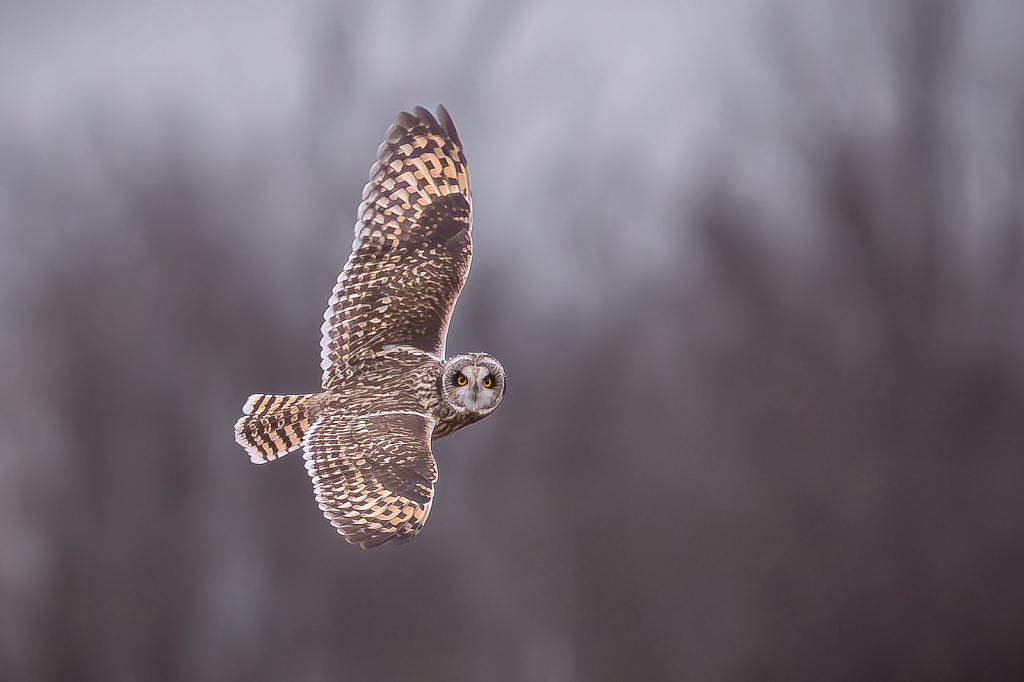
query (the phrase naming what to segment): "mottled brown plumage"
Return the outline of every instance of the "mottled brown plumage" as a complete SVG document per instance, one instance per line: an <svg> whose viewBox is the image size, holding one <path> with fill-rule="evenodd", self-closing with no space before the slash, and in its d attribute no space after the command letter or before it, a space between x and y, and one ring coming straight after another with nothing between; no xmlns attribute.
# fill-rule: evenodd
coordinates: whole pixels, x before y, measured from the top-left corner
<svg viewBox="0 0 1024 682"><path fill-rule="evenodd" d="M322 362L324 388L328 390L344 380L348 365L359 352L386 344L408 344L440 359L444 358L445 336L450 315L468 273L471 257L471 195L465 159L453 125L443 107L438 107L442 126L423 108L415 108L416 116L403 112L388 131L370 175L358 213L353 250L329 301L323 327Z"/></svg>
<svg viewBox="0 0 1024 682"><path fill-rule="evenodd" d="M326 518L350 541L369 548L387 542L403 543L418 532L429 514L437 472L429 443L492 413L504 396L505 380L502 365L487 354L470 354L444 359L447 328L456 301L468 274L472 251L470 233L472 200L466 163L455 128L443 107L438 107L438 119L418 106L412 114L401 112L381 145L359 208L352 253L330 297L322 331L323 393L294 396L251 395L235 428L236 440L257 464L270 461L302 445L317 501Z"/></svg>

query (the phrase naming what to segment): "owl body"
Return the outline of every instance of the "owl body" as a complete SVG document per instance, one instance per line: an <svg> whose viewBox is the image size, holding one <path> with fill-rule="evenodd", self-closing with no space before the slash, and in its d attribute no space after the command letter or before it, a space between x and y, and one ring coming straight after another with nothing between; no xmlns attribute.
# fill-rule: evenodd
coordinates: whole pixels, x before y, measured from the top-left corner
<svg viewBox="0 0 1024 682"><path fill-rule="evenodd" d="M386 349L362 360L335 387L317 396L319 409L344 415L368 414L378 412L403 410L427 416L435 422L431 440L437 440L487 416L500 402L504 389L504 370L495 358L483 353L464 354L445 361L434 360L419 350L408 346L399 346ZM477 383L477 396L486 402L477 403L469 394L460 399L459 392L473 392L473 383ZM465 377L465 387L457 384L459 373ZM492 386L483 386L490 377ZM491 396L480 396L489 390Z"/></svg>
<svg viewBox="0 0 1024 682"><path fill-rule="evenodd" d="M430 512L437 470L429 444L493 413L505 394L505 372L497 360L483 352L444 358L450 316L467 277L472 254L471 193L465 159L456 130L443 106L438 108L438 119L417 106L413 114L400 113L381 146L359 208L353 250L329 299L322 329L323 393L287 396L255 394L246 401L234 435L254 463L266 463L302 446L320 510L348 541L367 547L407 541L419 531Z"/></svg>

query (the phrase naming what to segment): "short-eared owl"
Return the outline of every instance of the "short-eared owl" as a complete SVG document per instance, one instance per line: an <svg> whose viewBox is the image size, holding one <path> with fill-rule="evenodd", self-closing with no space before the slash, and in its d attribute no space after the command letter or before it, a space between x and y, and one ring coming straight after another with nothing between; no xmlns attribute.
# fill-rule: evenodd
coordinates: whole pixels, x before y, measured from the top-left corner
<svg viewBox="0 0 1024 682"><path fill-rule="evenodd" d="M501 401L505 390L505 371L496 359L480 352L445 358L445 342L450 316L470 268L472 199L465 157L456 130L446 110L439 105L436 118L423 108L399 114L379 149L359 207L352 252L331 295L324 317L321 358L324 393L301 395L253 395L243 404L243 417L235 424L235 437L254 463L266 463L302 446L320 510L347 540L367 548L390 542L406 542L421 529L430 511L437 471L429 443L491 414Z"/></svg>

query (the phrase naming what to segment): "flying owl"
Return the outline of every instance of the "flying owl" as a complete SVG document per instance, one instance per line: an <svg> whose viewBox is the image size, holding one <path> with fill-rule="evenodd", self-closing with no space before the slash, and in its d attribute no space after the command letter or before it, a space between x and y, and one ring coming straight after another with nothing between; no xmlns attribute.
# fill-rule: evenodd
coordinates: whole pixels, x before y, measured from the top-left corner
<svg viewBox="0 0 1024 682"><path fill-rule="evenodd" d="M453 123L442 105L435 116L423 108L400 113L381 144L359 207L352 251L329 300L322 328L322 393L302 395L251 395L245 403L234 436L255 464L264 464L302 446L319 508L346 540L366 548L408 541L423 527L431 508L438 472L429 444L493 413L505 393L505 372L499 361L485 353L469 353L445 359L446 336L452 311L469 272L471 257L472 198L465 156Z"/></svg>

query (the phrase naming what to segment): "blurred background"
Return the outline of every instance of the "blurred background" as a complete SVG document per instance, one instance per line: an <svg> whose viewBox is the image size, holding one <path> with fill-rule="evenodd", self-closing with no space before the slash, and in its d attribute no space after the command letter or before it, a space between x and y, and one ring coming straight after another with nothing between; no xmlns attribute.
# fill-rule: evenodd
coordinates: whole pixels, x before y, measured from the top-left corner
<svg viewBox="0 0 1024 682"><path fill-rule="evenodd" d="M520 1L379 2L5 1L0 12L0 680L474 680L525 681L701 680L1024 679L1024 76L1024 4L1010 0L953 0L644 2ZM509 371L508 397L492 418L434 445L441 475L429 524L410 545L364 551L343 542L317 510L300 454L255 468L231 437L243 401L252 392L304 393L318 389L320 315L351 243L356 207L379 141L399 110L443 102L453 114L473 173L475 263L448 336L449 353L486 349Z"/></svg>

